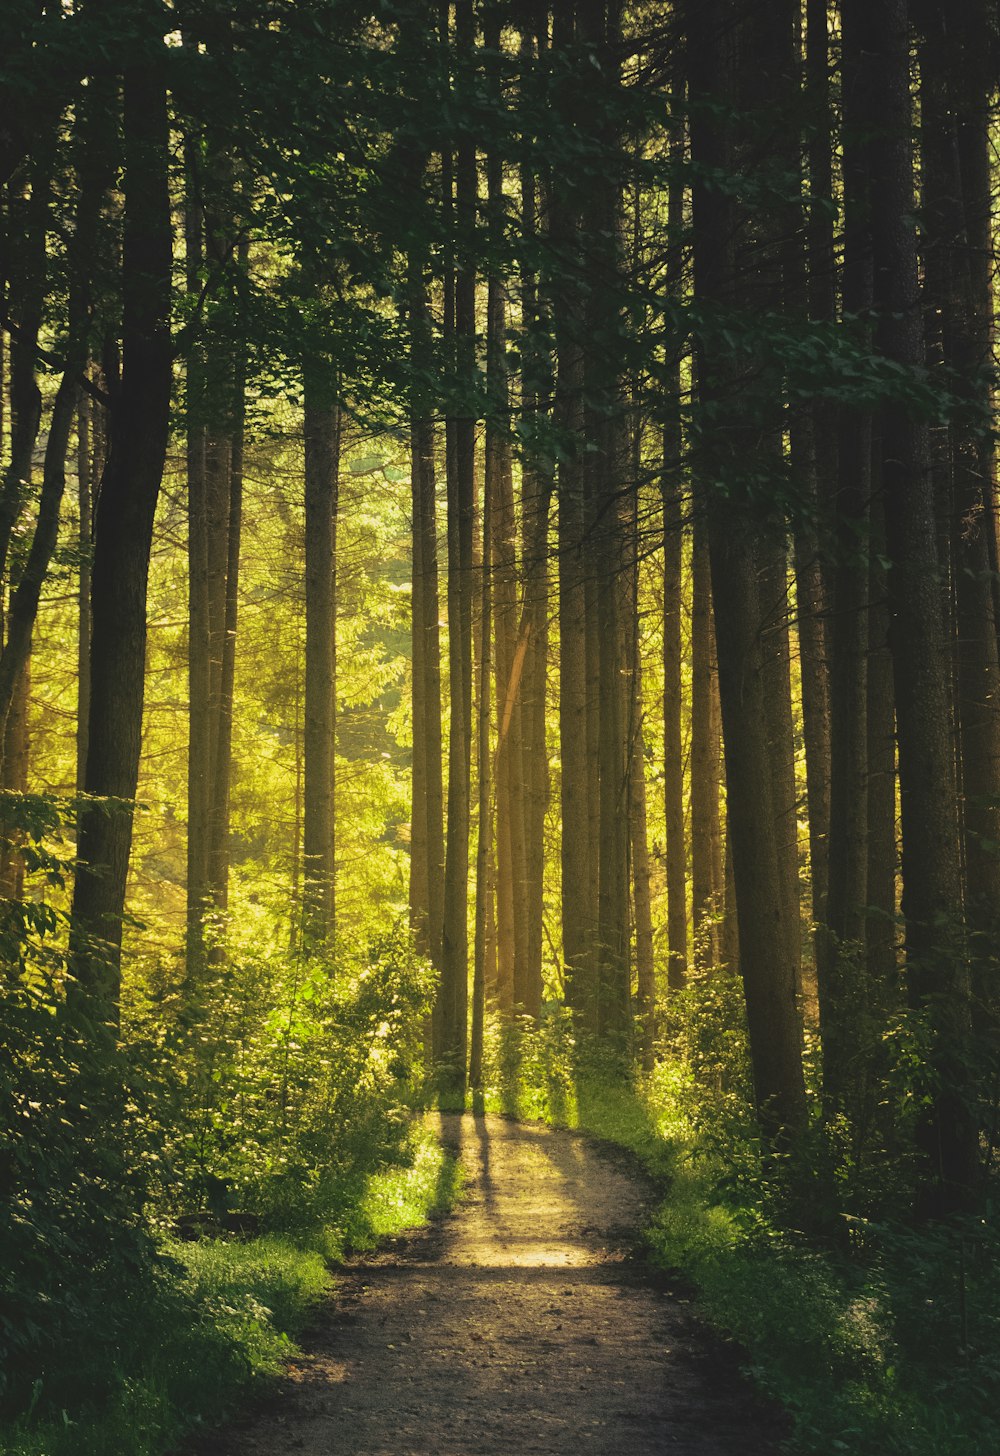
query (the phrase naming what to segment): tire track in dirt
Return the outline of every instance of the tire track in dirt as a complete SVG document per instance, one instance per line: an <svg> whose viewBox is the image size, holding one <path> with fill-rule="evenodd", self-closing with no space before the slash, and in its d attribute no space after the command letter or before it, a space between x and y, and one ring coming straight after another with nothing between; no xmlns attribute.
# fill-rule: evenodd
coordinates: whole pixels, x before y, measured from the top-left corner
<svg viewBox="0 0 1000 1456"><path fill-rule="evenodd" d="M684 1295L634 1254L649 1195L643 1179L602 1146L572 1133L468 1114L441 1117L441 1137L458 1151L466 1171L466 1194L453 1213L428 1229L344 1266L307 1339L308 1355L294 1362L273 1400L194 1448L194 1456L542 1456L774 1456L782 1427L739 1374L733 1353L693 1319Z"/></svg>

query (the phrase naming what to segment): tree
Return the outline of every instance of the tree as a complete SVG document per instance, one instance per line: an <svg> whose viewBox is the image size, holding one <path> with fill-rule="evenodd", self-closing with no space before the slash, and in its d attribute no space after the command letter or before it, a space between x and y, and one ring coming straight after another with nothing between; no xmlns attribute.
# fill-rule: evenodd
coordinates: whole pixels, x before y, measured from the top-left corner
<svg viewBox="0 0 1000 1456"><path fill-rule="evenodd" d="M306 366L304 396L305 466L305 603L306 625L304 706L303 922L307 943L317 945L331 940L335 929L335 813L336 632L336 545L340 452L340 403L335 394L336 381L310 361Z"/></svg>
<svg viewBox="0 0 1000 1456"><path fill-rule="evenodd" d="M167 449L172 373L170 330L172 231L168 177L169 131L165 81L154 17L149 18L141 35L141 48L125 72L123 85L124 209L122 264L122 373L112 406L109 448L96 516L92 595L91 698L85 791L94 798L81 812L72 911L72 945L75 976L83 994L93 1000L101 1017L117 1024L122 926L141 738L146 640L146 592L153 523Z"/></svg>
<svg viewBox="0 0 1000 1456"><path fill-rule="evenodd" d="M412 594L413 628L412 637L413 799L411 846L410 913L417 944L436 966L440 966L443 918L444 858L440 652L434 430L428 402L416 385L411 402L410 432L413 539ZM429 347L430 325L422 258L415 252L408 262L409 322L413 363L417 370Z"/></svg>
<svg viewBox="0 0 1000 1456"><path fill-rule="evenodd" d="M774 380L763 379L752 350L736 357L719 327L704 327L697 343L700 416L697 443L699 466L709 486L708 528L726 770L729 834L732 840L741 970L745 989L756 1098L764 1131L774 1140L799 1131L805 1119L800 1023L796 1005L798 910L788 883L788 856L781 853L774 773L775 747L766 699L765 606L761 599L761 573L780 527L767 519L758 503L752 462L775 463ZM711 182L721 172L746 176L782 116L781 99L788 96L792 19L786 6L742 14L720 3L688 9L687 20L692 119L692 157L698 168L693 194L695 289L722 317L735 308L773 312L779 304L775 220ZM713 89L721 80L723 116Z"/></svg>
<svg viewBox="0 0 1000 1456"><path fill-rule="evenodd" d="M903 889L908 985L913 1003L927 1012L933 1031L932 1056L940 1081L922 1133L929 1168L925 1195L931 1207L961 1203L975 1183L978 1161L975 1131L965 1085L969 1020L968 964L962 948L962 897L947 668L927 424L904 392L887 401L881 413L882 476L889 570L890 644L893 662L898 736ZM872 240L877 349L918 384L925 364L913 208L913 167L910 141L909 38L905 0L882 0L873 10L873 42L880 59L878 83L868 92L866 118L872 131Z"/></svg>
<svg viewBox="0 0 1000 1456"><path fill-rule="evenodd" d="M866 988L856 971L862 967L866 932L868 849L868 703L870 552L873 436L871 411L848 404L841 408L837 444L837 476L829 504L832 519L831 634L830 819L825 934L821 936L818 957L820 1010L824 1058L824 1093L829 1111L843 1111L848 1095L860 1085L861 1021ZM861 348L871 348L869 320L872 304L870 156L863 97L875 82L869 9L846 5L843 14L844 235L843 310L850 327L858 331Z"/></svg>
<svg viewBox="0 0 1000 1456"><path fill-rule="evenodd" d="M442 152L442 182L450 251L445 278L445 328L457 404L446 418L449 687L450 700L446 843L441 980L437 1021L436 1055L446 1064L458 1089L464 1090L467 1060L469 976L468 913L469 843L471 821L472 703L473 648L472 613L474 591L473 540L475 481L475 417L461 395L471 395L475 387L476 270L471 254L477 196L476 153L472 139L463 136L455 149ZM464 3L456 11L458 62L464 69L461 80L468 85L474 39L472 4ZM445 13L441 26L447 43L448 18Z"/></svg>
<svg viewBox="0 0 1000 1456"><path fill-rule="evenodd" d="M588 717L587 668L587 607L583 461L583 303L579 286L581 197L572 172L564 169L554 173L549 241L557 263L551 287L556 330L556 368L555 419L560 449L557 473L559 610L559 666L562 950L566 971L566 999L584 1029L596 1030L597 1010L594 952L595 916L589 781L592 731ZM552 108L561 127L573 126L582 110L576 73L571 64L575 39L575 17L571 4L558 4L553 13L552 52L557 79Z"/></svg>

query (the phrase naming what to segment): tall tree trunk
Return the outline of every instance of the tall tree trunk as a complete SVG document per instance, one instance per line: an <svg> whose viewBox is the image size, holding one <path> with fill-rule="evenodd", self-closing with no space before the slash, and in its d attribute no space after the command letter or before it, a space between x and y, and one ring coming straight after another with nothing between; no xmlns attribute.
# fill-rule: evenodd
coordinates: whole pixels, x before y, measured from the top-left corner
<svg viewBox="0 0 1000 1456"><path fill-rule="evenodd" d="M495 512L493 520L495 669L498 728L496 775L497 837L498 945L503 1004L507 999L506 981L513 1010L537 1017L540 1013L540 982L529 977L527 921L524 912L526 888L525 794L521 686L528 637L519 629L517 543L510 436L510 395L506 348L506 304L504 284L495 261L490 264L487 286L487 386L486 469ZM503 172L500 152L493 147L487 160L488 210L491 239L495 249L502 247L504 217ZM499 57L501 16L497 5L490 5L483 19L486 52Z"/></svg>
<svg viewBox="0 0 1000 1456"><path fill-rule="evenodd" d="M303 885L303 926L306 942L316 947L330 941L334 930L334 863L335 649L336 633L335 610L336 529L340 448L340 406L332 379L307 365L304 372L305 500L305 618Z"/></svg>
<svg viewBox="0 0 1000 1456"><path fill-rule="evenodd" d="M836 486L838 463L835 406L819 399L793 413L791 425L792 466L803 497L795 522L794 562L809 833L809 854L816 962L822 958L829 872L830 776L830 706L828 618L829 594L819 536L825 531ZM806 270L798 306L812 321L827 325L836 319L836 279L833 227L833 198L828 11L826 0L807 0L805 69L807 121L806 168L810 201L807 206L804 249L794 245L795 271Z"/></svg>
<svg viewBox="0 0 1000 1456"><path fill-rule="evenodd" d="M773 526L761 519L746 477L761 459L775 459L775 437L767 406L774 384L761 381L758 359L734 357L721 334L705 326L699 340L700 468L710 486L708 525L725 753L729 830L732 843L742 973L745 990L756 1098L763 1131L774 1142L802 1128L805 1118L800 1021L796 1004L797 909L791 924L787 856L779 843L771 726L766 688L769 670L763 640L766 618L761 599L761 571L774 557ZM780 102L788 95L791 66L791 9L784 5L737 14L727 0L690 5L687 16L692 100L692 156L698 167L694 189L695 288L706 307L773 311L780 302L776 239L782 232L759 199L739 199L704 182L717 169L743 176L763 149L760 137L787 123ZM752 130L756 147L749 154L744 138ZM718 112L720 84L727 117ZM741 114L739 133L731 108Z"/></svg>
<svg viewBox="0 0 1000 1456"><path fill-rule="evenodd" d="M46 238L52 189L51 173L54 163L51 137L44 136L37 147L29 175L29 198L19 198L18 213L9 219L9 225L21 225L20 246L7 262L8 280L7 314L11 340L9 362L10 448L0 499L0 583L8 582L12 538L32 472L33 454L41 422L42 400L35 373L45 287Z"/></svg>
<svg viewBox="0 0 1000 1456"><path fill-rule="evenodd" d="M570 174L559 170L554 175L549 238L556 265L551 284L557 348L556 424L563 447L558 464L559 680L562 941L566 1001L582 1031L596 1031L597 1004L593 943L596 926L595 906L591 895L593 846L590 834L586 622L586 564L584 551L583 414L583 317L579 286L580 202ZM580 105L570 61L574 39L573 5L561 2L553 13L554 108L560 126L573 127Z"/></svg>
<svg viewBox="0 0 1000 1456"><path fill-rule="evenodd" d="M663 673L664 680L663 719L665 828L665 853L667 888L668 989L682 989L687 979L687 879L684 816L684 767L682 723L683 512L680 496L679 465L681 448L678 409L676 427L668 426L664 431L664 492ZM675 381L679 397L679 376Z"/></svg>
<svg viewBox="0 0 1000 1456"><path fill-rule="evenodd" d="M209 897L209 865L211 742L211 697L209 583L206 477L205 366L201 342L195 341L186 360L186 397L187 419L186 456L188 555L188 659L187 874L186 974L192 987L204 969L204 919ZM199 198L198 146L191 140L186 149L186 200L184 224L186 288L192 299L199 293L204 262L203 213Z"/></svg>
<svg viewBox="0 0 1000 1456"><path fill-rule="evenodd" d="M690 821L692 900L695 963L703 970L719 964L718 915L723 888L716 878L717 847L719 840L719 733L714 675L715 658L708 543L704 509L694 513L692 533Z"/></svg>
<svg viewBox="0 0 1000 1456"><path fill-rule="evenodd" d="M954 412L946 438L950 539L954 582L957 657L956 692L965 898L970 927L986 935L995 928L1000 894L1000 676L989 539L992 528L993 446L989 430L992 304L990 280L991 192L989 149L990 99L996 83L989 70L989 23L984 0L968 0L948 19L933 6L918 7L924 38L921 56L922 128L934 165L924 164L923 209L928 228L927 251L940 290L932 301L941 327L941 365L946 369L945 386L956 390L962 407Z"/></svg>
<svg viewBox="0 0 1000 1456"><path fill-rule="evenodd" d="M525 841L527 952L527 978L534 1015L540 1012L542 996L543 912L545 865L545 819L549 798L546 698L548 653L549 570L548 559L549 518L554 470L551 450L543 442L551 422L552 362L545 337L551 328L551 299L541 293L535 258L539 240L539 180L536 163L526 158L520 168L521 217L525 248L520 265L522 327L527 331L521 369L521 432L525 442L522 463L522 572L524 584L524 629L528 640L522 680L522 728L525 792ZM541 54L544 42L540 34L533 45L529 31L525 29L521 51L525 73L529 73L536 51ZM544 17L535 16L535 24L544 30Z"/></svg>
<svg viewBox="0 0 1000 1456"><path fill-rule="evenodd" d="M411 848L410 915L418 947L440 971L443 921L444 855L441 696L435 464L434 457L435 431L428 404L417 388L411 406L411 457L413 544L412 606L413 616L413 818ZM417 368L426 356L431 331L422 263L415 254L409 263L410 322L412 355Z"/></svg>
<svg viewBox="0 0 1000 1456"><path fill-rule="evenodd" d="M627 574L627 679L629 687L627 736L628 740L629 844L631 855L635 940L636 986L636 1015L640 1061L644 1070L651 1071L654 1065L657 1027L654 946L647 822L646 762L639 607L639 540L638 491L633 496L633 511L630 526L630 559ZM637 415L633 422L634 438L633 461L636 480L641 458L641 425Z"/></svg>
<svg viewBox="0 0 1000 1456"><path fill-rule="evenodd" d="M872 502L872 531L869 570L869 604L867 698L867 812L868 834L865 957L867 992L871 1009L884 1015L897 1007L900 996L896 941L896 920L898 855L896 813L896 743L893 668L889 644L890 624L885 559L884 505L880 497ZM878 442L873 449L873 475L880 471Z"/></svg>
<svg viewBox="0 0 1000 1456"><path fill-rule="evenodd" d="M20 223L21 235L19 249L3 262L8 296L5 322L10 330L9 402L10 406L10 453L0 493L0 612L2 616L2 656L7 662L6 702L0 721L0 787L20 793L27 787L27 712L30 677L31 628L35 609L22 610L20 626L14 611L21 565L12 558L15 530L32 482L34 452L42 420L42 398L35 373L46 278L46 237L52 196L53 138L47 131L40 139L28 169L28 196L13 198L7 225L13 230ZM9 898L19 898L23 890L24 869L17 832L0 823L0 891Z"/></svg>
<svg viewBox="0 0 1000 1456"><path fill-rule="evenodd" d="M189 979L196 978L209 960L219 964L224 953L219 931L229 902L229 817L232 756L232 719L242 518L242 463L245 410L244 362L225 332L235 327L236 301L230 271L235 257L245 269L248 245L236 235L234 173L224 136L216 135L206 162L194 140L185 149L188 195L185 213L186 286L190 295L201 295L206 264L223 280L212 303L223 329L191 349L187 370L188 435L189 689L187 966ZM205 932L209 917L215 918L208 947Z"/></svg>
<svg viewBox="0 0 1000 1456"><path fill-rule="evenodd" d="M467 402L446 419L449 666L450 702L447 821L442 958L436 1054L445 1062L459 1094L464 1091L468 1050L468 893L472 741L472 635L475 418ZM446 321L456 395L473 394L475 369L475 264L471 253L477 197L475 145L466 136L457 145L454 167L455 199L452 207L450 175L447 179L446 204L454 224L459 261L449 260L447 284L451 316ZM475 24L470 0L464 0L456 9L457 64L470 70ZM450 173L452 160L450 150L446 157ZM447 32L447 15L441 23ZM466 84L473 78L463 73Z"/></svg>
<svg viewBox="0 0 1000 1456"><path fill-rule="evenodd" d="M60 509L65 487L66 465L78 396L76 377L79 369L74 365L72 373L67 369L59 385L47 434L41 493L37 518L30 546L8 605L5 640L0 655L0 726L5 721L12 704L18 683L30 656L31 641L43 584L58 540ZM81 370L85 359L81 357L78 364Z"/></svg>
<svg viewBox="0 0 1000 1456"><path fill-rule="evenodd" d="M491 648L492 636L492 503L489 493L483 492L479 604L476 711L477 797L477 846L475 892L474 963L469 1077L472 1088L482 1088L485 1010L488 991L492 981L491 948L493 913L492 853L494 840L493 783L491 744L492 698Z"/></svg>
<svg viewBox="0 0 1000 1456"><path fill-rule="evenodd" d="M245 392L241 366L237 365L230 438L223 637L212 782L210 857L210 876L216 905L222 912L228 908L230 859L230 800L232 773L233 726L243 507L245 408ZM335 694L335 665L331 693Z"/></svg>
<svg viewBox="0 0 1000 1456"><path fill-rule="evenodd" d="M872 420L870 411L846 404L840 410L837 448L838 474L830 505L833 561L832 582L829 890L818 959L824 1098L827 1113L858 1112L864 1069L862 1035L866 993L864 970L869 842L868 696L870 565L861 544L870 538L872 479ZM847 4L843 12L843 157L845 229L843 277L843 310L860 348L871 349L870 315L872 303L870 157L863 105L873 79L869 8Z"/></svg>
<svg viewBox="0 0 1000 1456"><path fill-rule="evenodd" d="M90 610L93 503L93 485L96 473L97 449L97 430L92 427L92 410L89 398L82 393L78 405L77 428L78 530L79 571L77 601L78 634L77 657L76 786L78 792L82 791L85 777L90 697L90 655L91 623Z"/></svg>
<svg viewBox="0 0 1000 1456"><path fill-rule="evenodd" d="M631 1021L628 901L629 766L626 736L626 705L623 692L624 635L619 582L623 569L623 541L617 506L613 498L625 460L611 439L606 466L609 477L603 489L605 525L602 532L598 606L600 637L600 711L599 764L600 779L598 965L600 1002L598 1027L602 1035L619 1039L626 1037ZM609 432L618 433L614 421Z"/></svg>
<svg viewBox="0 0 1000 1456"><path fill-rule="evenodd" d="M517 578L514 504L509 443L501 415L487 422L486 457L486 489L491 501L494 524L492 544L494 591L494 667L497 725L496 782L497 846L497 922L501 1009L525 1011L527 937L522 911L525 876L524 809L520 721L520 680L524 655L519 650L516 593ZM503 347L503 303L498 279L490 277L490 353L496 370L496 356ZM494 381L490 408L502 410Z"/></svg>
<svg viewBox="0 0 1000 1456"><path fill-rule="evenodd" d="M226 637L227 599L227 572L230 550L230 514L233 446L231 358L209 359L207 395L208 408L215 417L210 419L205 446L207 582L208 608L209 718L208 768L206 790L206 867L207 907L214 923L216 943L212 948L213 959L217 959L222 949L218 938L225 908L225 873L221 874L216 852L226 838L225 827L218 822L223 704L223 678Z"/></svg>
<svg viewBox="0 0 1000 1456"><path fill-rule="evenodd" d="M31 678L30 642L29 652L15 681L13 695L0 740L0 785L5 790L21 794L27 791L30 753L29 713ZM0 895L8 899L22 899L24 891L25 862L19 846L21 837L6 830L0 837Z"/></svg>
<svg viewBox="0 0 1000 1456"><path fill-rule="evenodd" d="M764 696L770 741L776 840L779 854L780 886L785 899L783 921L787 935L786 957L793 975L797 995L801 994L801 917L798 864L798 811L795 779L794 740L791 693L787 552L783 542L778 542L769 534L762 544L759 558L764 674Z"/></svg>
<svg viewBox="0 0 1000 1456"><path fill-rule="evenodd" d="M725 889L724 908L720 929L720 959L722 964L733 974L740 972L739 933L736 903L735 877L732 847L732 836L728 820L728 806L723 867L723 881Z"/></svg>
<svg viewBox="0 0 1000 1456"><path fill-rule="evenodd" d="M667 343L662 442L663 560L663 715L665 854L667 901L667 986L670 991L682 989L686 982L688 961L687 865L685 844L682 715L683 514L681 403L681 346ZM684 288L683 240L684 234L684 132L678 125L670 143L672 170L668 188L668 267L667 292L675 307L681 304Z"/></svg>
<svg viewBox="0 0 1000 1456"><path fill-rule="evenodd" d="M72 237L68 245L68 338L64 350L64 368L51 411L45 448L41 491L33 536L9 604L3 648L0 658L0 725L5 720L29 653L42 587L58 542L59 519L65 486L67 456L89 352L89 327L92 310L90 275L103 203L112 175L114 148L109 129L110 98L105 84L98 82L78 102L79 119L75 138L78 197ZM18 379L19 413L21 395L29 414L18 449L26 448L28 435L38 428L36 402L32 396L34 361L21 360L24 379ZM42 194L31 203L32 227L40 229L44 246L46 184L35 178ZM29 296L39 282L37 259L27 281ZM37 293L29 309L37 310ZM37 321L30 326L37 340Z"/></svg>
<svg viewBox="0 0 1000 1456"><path fill-rule="evenodd" d="M169 127L164 80L156 64L137 64L126 71L124 82L124 208L122 376L111 427L110 454L103 476L97 513L93 585L92 695L85 790L96 799L81 811L77 869L72 906L71 952L77 985L112 1025L117 1027L122 926L141 742L146 644L146 594L153 525L167 446L172 368L169 324L172 262L171 207L168 183Z"/></svg>
<svg viewBox="0 0 1000 1456"><path fill-rule="evenodd" d="M977 1143L967 1089L969 1009L968 965L961 946L962 912L959 849L949 711L949 682L938 575L935 511L926 426L903 398L887 402L882 412L882 470L889 572L890 637L895 683L902 832L903 913L906 921L907 976L911 998L927 1014L932 1031L931 1057L938 1084L921 1135L928 1164L923 1197L928 1208L951 1207L967 1198L977 1173ZM872 227L877 345L884 358L907 371L923 371L923 347L913 208L913 169L910 143L909 40L906 0L881 0L873 15L874 43L879 62L878 85L871 86L869 117L872 133Z"/></svg>
<svg viewBox="0 0 1000 1456"><path fill-rule="evenodd" d="M596 88L586 130L601 159L599 177L592 180L584 210L582 279L586 292L584 365L587 499L589 508L595 635L587 657L597 663L598 681L589 688L591 702L597 704L598 862L598 1030L602 1036L622 1040L631 1028L628 905L628 751L626 737L627 701L624 691L625 631L621 582L627 559L630 495L637 485L629 481L623 351L621 228L622 150L617 118L620 107L620 9L615 0L582 0L577 9L582 83Z"/></svg>

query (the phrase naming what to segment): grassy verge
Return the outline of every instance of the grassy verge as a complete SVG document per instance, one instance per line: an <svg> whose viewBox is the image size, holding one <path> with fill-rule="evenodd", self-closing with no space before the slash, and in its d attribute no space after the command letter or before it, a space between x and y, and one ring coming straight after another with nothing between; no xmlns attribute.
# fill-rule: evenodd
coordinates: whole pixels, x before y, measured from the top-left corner
<svg viewBox="0 0 1000 1456"><path fill-rule="evenodd" d="M451 1205L459 1186L455 1161L441 1149L425 1121L413 1124L404 1161L369 1177L337 1227L326 1227L298 1240L275 1234L245 1241L165 1242L153 1301L144 1293L142 1307L122 1311L122 1338L115 1369L96 1371L102 1393L91 1409L76 1410L74 1418L51 1414L53 1399L49 1389L44 1419L35 1413L0 1431L0 1451L6 1456L159 1456L198 1427L218 1422L251 1389L278 1372L292 1354L311 1305L331 1286L327 1261L347 1250L371 1248L382 1238L417 1225Z"/></svg>
<svg viewBox="0 0 1000 1456"><path fill-rule="evenodd" d="M717 1122L694 1097L682 1067L665 1065L653 1083L631 1087L616 1069L564 1061L562 1073L524 1038L513 1051L495 1050L485 1105L491 1110L584 1130L634 1151L665 1193L646 1235L653 1260L684 1272L698 1289L700 1308L712 1325L744 1346L749 1370L760 1386L786 1408L792 1420L791 1448L805 1456L983 1456L1000 1450L1000 1277L996 1235L983 1223L919 1230L898 1223L881 1225L843 1218L844 1236L825 1240L798 1232L776 1215L753 1168L754 1152L734 1123Z"/></svg>
<svg viewBox="0 0 1000 1456"><path fill-rule="evenodd" d="M688 1272L699 1290L701 1307L716 1326L737 1338L747 1351L751 1374L791 1413L795 1450L814 1456L846 1451L856 1456L967 1456L1000 1450L996 1397L1000 1372L996 1306L997 1278L987 1247L974 1251L961 1228L915 1229L899 1223L879 1225L845 1219L845 1237L826 1241L798 1232L770 1216L767 1207L729 1185L719 1149L706 1156L691 1144L678 1148L669 1192L647 1234L655 1259Z"/></svg>

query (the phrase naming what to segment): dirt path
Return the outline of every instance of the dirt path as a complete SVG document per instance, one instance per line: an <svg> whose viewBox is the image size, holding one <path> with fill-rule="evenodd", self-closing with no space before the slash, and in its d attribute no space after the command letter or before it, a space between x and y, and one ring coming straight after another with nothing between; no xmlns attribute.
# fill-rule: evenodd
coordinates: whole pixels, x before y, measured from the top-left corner
<svg viewBox="0 0 1000 1456"><path fill-rule="evenodd" d="M542 1453L570 1456L771 1456L779 1449L775 1424L736 1373L733 1360L689 1315L684 1300L631 1254L647 1195L641 1181L600 1148L573 1134L468 1115L442 1118L442 1137L459 1149L467 1173L466 1198L438 1225L345 1268L311 1335L309 1356L295 1363L278 1396L265 1409L196 1448L201 1456L517 1456Z"/></svg>

